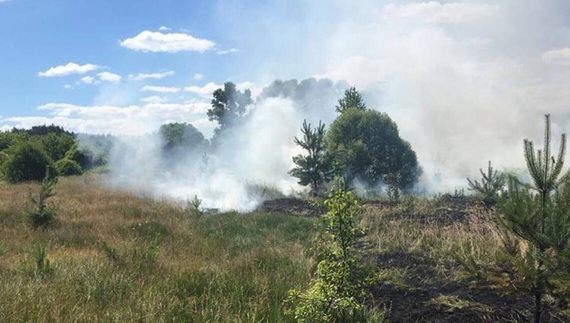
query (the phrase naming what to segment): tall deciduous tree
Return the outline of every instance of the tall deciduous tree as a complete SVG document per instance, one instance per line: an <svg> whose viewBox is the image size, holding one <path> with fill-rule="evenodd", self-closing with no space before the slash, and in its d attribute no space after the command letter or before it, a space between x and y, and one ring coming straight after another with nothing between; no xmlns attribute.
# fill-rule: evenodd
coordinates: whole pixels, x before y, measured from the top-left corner
<svg viewBox="0 0 570 323"><path fill-rule="evenodd" d="M251 96L251 91L248 89L242 92L237 89L235 84L231 82L226 82L223 89L217 89L213 94L213 98L211 102L212 107L207 112L210 121L215 121L219 124L219 128L222 130L234 124L245 114L247 106L253 103Z"/></svg>
<svg viewBox="0 0 570 323"><path fill-rule="evenodd" d="M339 100L335 110L340 113L343 113L352 108L359 110L366 110L366 105L360 93L356 90L355 86L345 90L344 97Z"/></svg>
<svg viewBox="0 0 570 323"><path fill-rule="evenodd" d="M301 130L303 134L303 139L295 138L295 143L306 151L307 155L299 155L292 158L296 166L288 174L298 178L300 186L310 185L313 192L317 192L321 185L331 179L332 175L332 168L328 157L325 151L324 139L326 133L325 126L322 122L314 129L304 120Z"/></svg>
<svg viewBox="0 0 570 323"><path fill-rule="evenodd" d="M370 185L387 184L394 189L411 189L418 179L421 173L416 155L409 143L401 138L396 124L386 114L371 110L349 109L337 118L330 127L326 137L326 146L333 159L333 165L337 174L342 175L350 180L357 178Z"/></svg>

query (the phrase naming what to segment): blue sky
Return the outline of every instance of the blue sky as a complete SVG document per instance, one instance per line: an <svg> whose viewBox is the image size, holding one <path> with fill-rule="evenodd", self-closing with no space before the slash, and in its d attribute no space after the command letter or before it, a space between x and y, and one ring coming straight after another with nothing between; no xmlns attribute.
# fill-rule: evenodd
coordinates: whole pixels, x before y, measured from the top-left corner
<svg viewBox="0 0 570 323"><path fill-rule="evenodd" d="M548 111L559 117L553 120L561 129L569 125L570 61L569 2L564 0L541 1L499 0L478 1L274 0L120 0L52 0L0 0L0 130L54 122L79 132L143 133L156 130L160 124L173 121L191 122L208 136L216 125L208 122L205 114L212 91L228 80L257 93L274 79L325 77L355 85L373 97L373 107L390 113L410 141L426 150L455 151L463 140L474 147L480 145L472 136L455 138L448 135L463 132L482 135L483 141L493 139L498 120L503 120L504 140L509 143L519 140L522 132L534 128L534 118Z"/></svg>

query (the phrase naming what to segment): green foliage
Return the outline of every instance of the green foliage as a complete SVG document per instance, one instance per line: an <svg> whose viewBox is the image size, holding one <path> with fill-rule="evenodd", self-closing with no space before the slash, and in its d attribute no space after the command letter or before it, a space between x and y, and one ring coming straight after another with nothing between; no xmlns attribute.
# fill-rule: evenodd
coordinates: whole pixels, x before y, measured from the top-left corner
<svg viewBox="0 0 570 323"><path fill-rule="evenodd" d="M184 123L171 123L160 126L159 133L163 142L163 151L167 154L178 152L183 152L196 151L204 147L206 142L204 137L200 131L190 124Z"/></svg>
<svg viewBox="0 0 570 323"><path fill-rule="evenodd" d="M55 174L52 160L38 143L30 141L23 142L18 142L10 147L7 152L9 156L3 165L3 171L5 179L11 183L17 183L27 181L41 181L44 177L46 173L46 167L50 168L52 174Z"/></svg>
<svg viewBox="0 0 570 323"><path fill-rule="evenodd" d="M397 126L386 114L371 110L364 111L356 109L349 109L337 118L330 127L326 137L327 151L332 155L335 172L345 176L350 180L357 178L372 187L384 183L402 190L411 189L418 179L421 173L416 154L412 149L409 143L400 137Z"/></svg>
<svg viewBox="0 0 570 323"><path fill-rule="evenodd" d="M568 180L570 171L561 177L566 147L566 135L562 135L559 151L556 159L551 155L551 144L550 116L546 115L545 138L544 149L535 152L533 142L529 140L524 140L524 150L527 167L532 178L534 184L522 184L515 178L511 177L508 183L508 193L500 199L500 208L502 212L498 218L499 224L522 240L527 242L529 247L525 254L521 255L514 254L519 276L523 277L523 289L533 294L535 299L534 322L541 322L543 311L542 305L545 294L553 291L555 284L550 277L565 277L570 280L570 263L565 255L570 254L570 184Z"/></svg>
<svg viewBox="0 0 570 323"><path fill-rule="evenodd" d="M103 241L101 244L101 248L104 253L107 257L107 258L113 262L118 263L122 261L121 257L117 249Z"/></svg>
<svg viewBox="0 0 570 323"><path fill-rule="evenodd" d="M58 174L62 176L66 176L79 175L83 173L83 171L81 167L76 161L65 158L63 158L55 163L55 170L56 168Z"/></svg>
<svg viewBox="0 0 570 323"><path fill-rule="evenodd" d="M45 228L52 223L57 213L55 208L47 205L47 200L55 195L54 189L58 181L57 177L50 176L49 168L41 184L39 192L37 196L33 196L30 189L28 192L29 205L25 207L24 213L34 228L42 227Z"/></svg>
<svg viewBox="0 0 570 323"><path fill-rule="evenodd" d="M239 121L241 117L245 114L247 106L253 103L251 96L251 92L248 88L243 92L239 91L234 83L230 82L226 82L223 89L217 89L213 94L213 98L211 102L212 108L206 111L210 121L214 121L218 123L221 130L233 125Z"/></svg>
<svg viewBox="0 0 570 323"><path fill-rule="evenodd" d="M366 110L366 106L360 93L356 90L355 86L345 90L344 97L338 101L338 105L336 107L336 112L343 113L349 110L349 109Z"/></svg>
<svg viewBox="0 0 570 323"><path fill-rule="evenodd" d="M480 182L476 180L472 181L471 179L467 178L469 189L477 192L482 195L483 198L486 205L494 205L499 194L504 188L506 183L506 179L504 175L493 169L490 161L489 160L487 172L486 174L481 168L480 171L482 177Z"/></svg>
<svg viewBox="0 0 570 323"><path fill-rule="evenodd" d="M202 216L203 212L200 207L201 207L202 201L197 195L194 195L193 199L189 200L185 209L186 213L193 217L198 218Z"/></svg>
<svg viewBox="0 0 570 323"><path fill-rule="evenodd" d="M297 165L288 173L299 179L299 184L304 186L310 184L313 192L317 192L322 184L330 181L332 173L332 169L329 158L325 152L324 141L326 132L325 125L320 122L317 128L313 129L305 120L302 127L303 139L295 138L295 143L306 151L307 155L300 155L293 157L293 162Z"/></svg>
<svg viewBox="0 0 570 323"><path fill-rule="evenodd" d="M39 140L44 149L51 159L55 161L59 160L65 157L67 152L75 145L75 141L74 137L68 134L64 133L60 135L56 135L55 133L48 133L48 134L39 138Z"/></svg>
<svg viewBox="0 0 570 323"><path fill-rule="evenodd" d="M319 261L316 272L310 287L306 292L290 291L287 301L289 307L286 314L293 316L297 322L317 323L334 322L366 322L365 309L361 302L364 296L362 289L362 282L357 275L357 261L353 251L353 247L358 229L354 218L362 211L352 191L340 189L333 189L324 203L329 210L324 216L326 235L319 240Z"/></svg>
<svg viewBox="0 0 570 323"><path fill-rule="evenodd" d="M39 243L33 243L28 250L28 259L25 260L22 265L25 272L37 277L44 277L54 272L54 268L47 257L47 251L46 247Z"/></svg>
<svg viewBox="0 0 570 323"><path fill-rule="evenodd" d="M6 255L7 249L7 248L4 242L0 242L0 257L4 255L5 253Z"/></svg>

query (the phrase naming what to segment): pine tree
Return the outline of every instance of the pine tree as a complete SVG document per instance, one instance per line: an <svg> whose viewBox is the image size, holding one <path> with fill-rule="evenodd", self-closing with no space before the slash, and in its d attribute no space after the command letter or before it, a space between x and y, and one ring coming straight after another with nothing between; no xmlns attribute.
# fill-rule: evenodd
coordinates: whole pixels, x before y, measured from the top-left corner
<svg viewBox="0 0 570 323"><path fill-rule="evenodd" d="M544 148L535 152L533 141L524 140L524 153L528 170L533 180L533 184L523 184L518 179L511 177L508 184L508 193L500 199L500 206L501 212L498 223L529 244L528 252L517 260L519 272L524 281L530 282L527 290L532 293L535 299L534 322L539 323L543 314L543 295L554 290L554 282L550 279L558 274L568 279L568 266L563 265L564 257L570 250L570 185L568 181L570 171L561 177L566 147L566 134L562 135L557 158L553 157L551 153L551 139L550 116L546 115L545 137Z"/></svg>
<svg viewBox="0 0 570 323"><path fill-rule="evenodd" d="M303 134L302 140L295 136L295 143L306 151L308 155L300 155L293 157L293 162L297 165L288 173L294 177L298 177L300 186L310 185L313 193L316 193L322 184L328 182L332 177L332 169L330 161L325 151L324 138L326 133L325 124L319 121L319 125L314 129L304 120L301 130Z"/></svg>
<svg viewBox="0 0 570 323"><path fill-rule="evenodd" d="M481 168L480 171L482 177L480 182L476 180L472 181L471 179L467 178L469 189L477 192L483 196L484 201L485 205L494 205L498 196L499 192L504 188L506 183L505 176L492 168L491 161L489 161L488 164L487 174Z"/></svg>
<svg viewBox="0 0 570 323"><path fill-rule="evenodd" d="M336 112L343 113L349 109L354 108L360 110L366 110L366 105L360 93L356 90L355 86L345 90L344 97L338 101L338 105L336 107Z"/></svg>

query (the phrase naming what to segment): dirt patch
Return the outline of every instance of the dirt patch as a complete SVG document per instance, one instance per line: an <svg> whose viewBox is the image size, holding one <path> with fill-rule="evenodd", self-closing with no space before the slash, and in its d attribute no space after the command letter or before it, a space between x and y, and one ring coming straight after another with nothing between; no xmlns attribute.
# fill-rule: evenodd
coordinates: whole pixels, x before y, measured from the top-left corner
<svg viewBox="0 0 570 323"><path fill-rule="evenodd" d="M324 207L314 204L307 200L291 198L279 198L281 199L266 200L258 209L263 212L285 214L294 216L313 217L318 217L325 213L326 211Z"/></svg>

